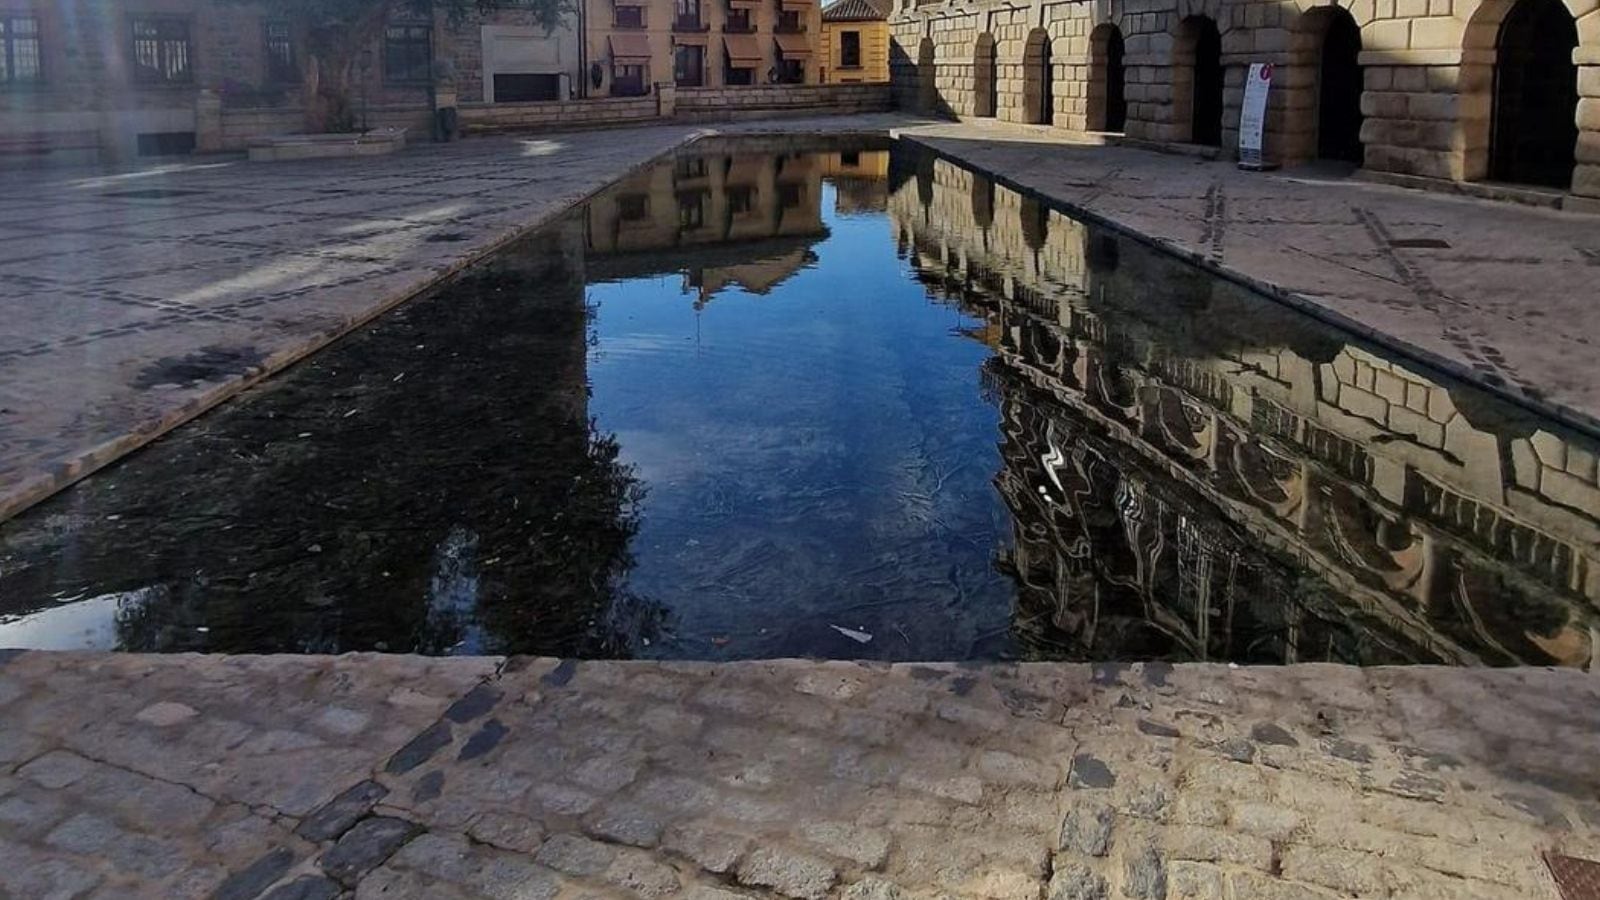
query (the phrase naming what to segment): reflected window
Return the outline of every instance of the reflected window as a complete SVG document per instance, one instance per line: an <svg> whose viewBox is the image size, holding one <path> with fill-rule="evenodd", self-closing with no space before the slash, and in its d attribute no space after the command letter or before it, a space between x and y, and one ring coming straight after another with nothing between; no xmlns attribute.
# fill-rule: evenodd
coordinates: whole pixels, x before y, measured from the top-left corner
<svg viewBox="0 0 1600 900"><path fill-rule="evenodd" d="M693 179L707 177L709 172L707 161L705 157L682 157L675 162L675 179Z"/></svg>
<svg viewBox="0 0 1600 900"><path fill-rule="evenodd" d="M799 184L779 184L778 189L778 194L781 207L786 210L799 208L802 204L804 199L804 186Z"/></svg>
<svg viewBox="0 0 1600 900"><path fill-rule="evenodd" d="M649 209L649 199L647 194L626 194L616 198L618 218L622 221L639 221L647 218Z"/></svg>
<svg viewBox="0 0 1600 900"><path fill-rule="evenodd" d="M748 213L753 209L754 189L750 187L734 187L727 190L728 209L731 214L741 214Z"/></svg>
<svg viewBox="0 0 1600 900"><path fill-rule="evenodd" d="M299 82L300 76L289 23L284 21L268 21L263 24L264 53L267 79L270 84L291 84Z"/></svg>
<svg viewBox="0 0 1600 900"><path fill-rule="evenodd" d="M0 85L18 85L38 83L42 81L41 51L38 20L30 16L0 16Z"/></svg>
<svg viewBox="0 0 1600 900"><path fill-rule="evenodd" d="M705 223L704 206L704 194L696 192L691 194L681 194L678 199L679 227L681 231L690 231L703 228Z"/></svg>
<svg viewBox="0 0 1600 900"><path fill-rule="evenodd" d="M189 20L177 18L135 18L132 23L134 46L134 77L136 81L148 84L168 84L189 83L193 81L192 52Z"/></svg>
<svg viewBox="0 0 1600 900"><path fill-rule="evenodd" d="M426 83L431 80L431 26L423 24L390 25L385 31L384 60L385 80L392 84L409 84Z"/></svg>
<svg viewBox="0 0 1600 900"><path fill-rule="evenodd" d="M840 161L841 167L850 168L858 168L860 164L860 156L859 152L842 153Z"/></svg>

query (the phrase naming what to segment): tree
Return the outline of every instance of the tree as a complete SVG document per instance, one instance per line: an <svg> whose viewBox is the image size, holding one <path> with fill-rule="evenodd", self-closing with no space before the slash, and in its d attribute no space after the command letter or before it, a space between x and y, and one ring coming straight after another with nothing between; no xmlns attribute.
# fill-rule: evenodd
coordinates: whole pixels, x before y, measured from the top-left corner
<svg viewBox="0 0 1600 900"><path fill-rule="evenodd" d="M575 0L228 0L234 3L258 8L293 24L305 42L299 56L306 130L315 133L355 130L353 91L356 65L362 51L373 47L387 23L393 16L436 21L441 17L453 27L462 24L473 12L487 13L499 10L518 10L526 12L549 33L561 25L568 15L576 12Z"/></svg>

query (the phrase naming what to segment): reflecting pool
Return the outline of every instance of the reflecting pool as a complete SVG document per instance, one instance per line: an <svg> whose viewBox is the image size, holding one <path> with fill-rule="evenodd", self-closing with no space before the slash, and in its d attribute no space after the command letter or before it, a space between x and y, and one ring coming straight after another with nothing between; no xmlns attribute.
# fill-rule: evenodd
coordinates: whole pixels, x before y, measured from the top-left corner
<svg viewBox="0 0 1600 900"><path fill-rule="evenodd" d="M908 145L746 139L709 142L638 173L460 278L0 528L0 646L271 652L533 653L579 657L1187 660L1593 666L1600 649L1600 486L1596 440L1525 412Z"/></svg>

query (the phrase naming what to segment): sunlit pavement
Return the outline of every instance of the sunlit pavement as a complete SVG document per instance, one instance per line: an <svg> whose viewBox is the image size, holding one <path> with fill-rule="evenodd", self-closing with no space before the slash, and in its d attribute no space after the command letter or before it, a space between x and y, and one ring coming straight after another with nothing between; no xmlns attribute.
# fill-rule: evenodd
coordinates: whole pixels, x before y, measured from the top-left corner
<svg viewBox="0 0 1600 900"><path fill-rule="evenodd" d="M870 898L1453 897L1556 898L1544 855L1593 857L1600 852L1600 763L1591 751L1600 720L1600 680L1574 671L1340 667L867 665L801 662L692 664L398 657L207 657L21 653L0 666L0 890L13 896L198 897L519 897Z"/></svg>

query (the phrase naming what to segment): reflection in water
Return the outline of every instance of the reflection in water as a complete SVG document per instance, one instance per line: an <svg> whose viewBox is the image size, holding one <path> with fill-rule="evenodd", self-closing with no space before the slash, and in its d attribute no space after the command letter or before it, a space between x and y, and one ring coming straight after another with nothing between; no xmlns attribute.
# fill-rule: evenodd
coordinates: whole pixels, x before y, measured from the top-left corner
<svg viewBox="0 0 1600 900"><path fill-rule="evenodd" d="M569 217L435 293L0 529L0 646L98 646L145 650L515 652L577 656L1168 659L1595 665L1599 597L1600 497L1595 442L1439 378L1184 264L1090 227L931 155L879 143L711 142L624 180Z"/></svg>

